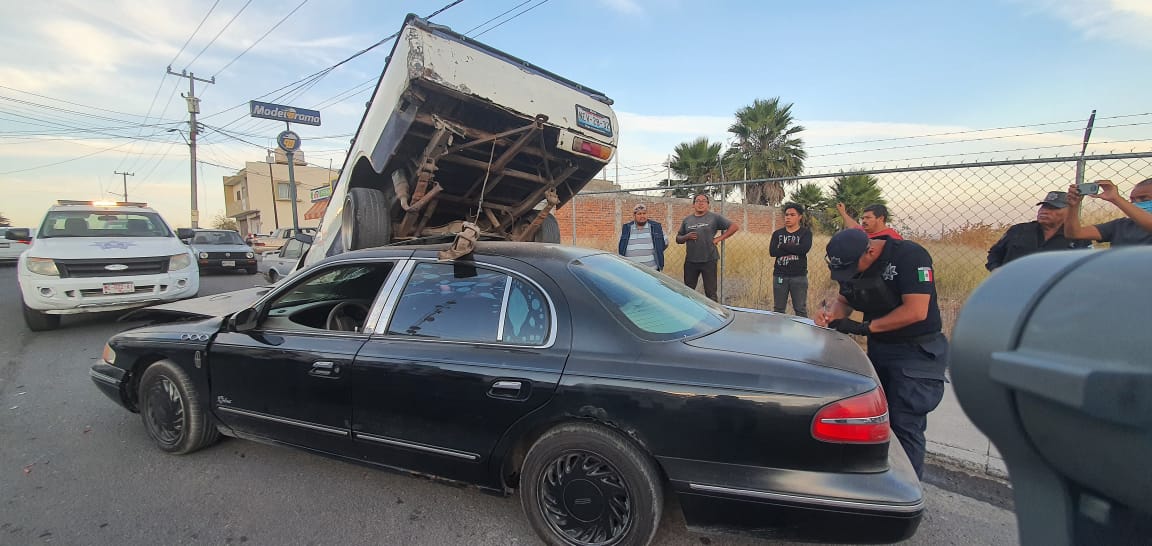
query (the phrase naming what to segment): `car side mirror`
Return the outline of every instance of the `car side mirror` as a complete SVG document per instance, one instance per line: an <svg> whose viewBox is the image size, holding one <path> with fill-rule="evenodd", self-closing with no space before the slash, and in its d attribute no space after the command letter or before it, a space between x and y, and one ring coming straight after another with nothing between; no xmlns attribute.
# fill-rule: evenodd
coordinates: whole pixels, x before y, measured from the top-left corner
<svg viewBox="0 0 1152 546"><path fill-rule="evenodd" d="M259 314L256 308L247 308L234 314L229 320L229 325L231 330L237 332L242 332L251 330L255 328L258 320Z"/></svg>
<svg viewBox="0 0 1152 546"><path fill-rule="evenodd" d="M292 236L292 239L296 240L306 245L311 245L314 239L312 235L305 233L300 232Z"/></svg>
<svg viewBox="0 0 1152 546"><path fill-rule="evenodd" d="M194 237L195 233L193 229L189 228L177 228L177 237L182 240L186 242Z"/></svg>
<svg viewBox="0 0 1152 546"><path fill-rule="evenodd" d="M9 240L13 240L22 242L26 242L31 240L30 230L27 228L9 228L5 234L5 238Z"/></svg>

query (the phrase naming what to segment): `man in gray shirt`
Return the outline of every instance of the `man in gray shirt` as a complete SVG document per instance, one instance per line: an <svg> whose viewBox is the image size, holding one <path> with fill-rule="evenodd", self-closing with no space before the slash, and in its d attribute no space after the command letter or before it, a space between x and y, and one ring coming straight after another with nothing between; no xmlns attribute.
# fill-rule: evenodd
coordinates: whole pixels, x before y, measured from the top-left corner
<svg viewBox="0 0 1152 546"><path fill-rule="evenodd" d="M693 214L688 216L683 220L676 237L676 243L687 245L684 267L684 282L689 288L696 289L699 280L702 276L706 296L717 302L717 264L720 256L716 246L739 230L739 225L730 221L724 217L709 211L710 199L706 194L700 193L693 198Z"/></svg>
<svg viewBox="0 0 1152 546"><path fill-rule="evenodd" d="M1070 239L1086 239L1112 243L1112 247L1135 245L1152 245L1152 178L1148 178L1136 184L1130 194L1130 200L1125 200L1119 193L1115 185L1107 180L1096 181L1100 188L1100 195L1089 195L1093 198L1106 200L1121 210L1127 217L1095 225L1081 226L1079 218L1079 209L1083 197L1079 192L1075 184L1069 186L1067 201L1069 205L1069 212L1064 224L1064 236Z"/></svg>

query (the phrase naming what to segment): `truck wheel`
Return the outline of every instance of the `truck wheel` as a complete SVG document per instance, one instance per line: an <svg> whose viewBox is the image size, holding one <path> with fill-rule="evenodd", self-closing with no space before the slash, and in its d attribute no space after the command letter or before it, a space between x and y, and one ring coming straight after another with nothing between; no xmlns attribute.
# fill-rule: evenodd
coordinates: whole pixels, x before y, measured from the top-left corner
<svg viewBox="0 0 1152 546"><path fill-rule="evenodd" d="M58 328L61 321L61 316L43 313L30 308L22 302L23 316L27 326L30 330L35 332L51 330Z"/></svg>
<svg viewBox="0 0 1152 546"><path fill-rule="evenodd" d="M524 511L536 533L548 544L570 546L595 545L636 546L649 544L658 528L663 508L663 492L659 474L652 460L626 438L609 429L585 423L570 423L552 429L539 438L528 452L522 468L519 493Z"/></svg>
<svg viewBox="0 0 1152 546"><path fill-rule="evenodd" d="M341 222L341 234L344 250L355 250L382 246L391 242L392 228L390 214L391 204L382 191L369 188L353 188L348 191L343 208Z"/></svg>
<svg viewBox="0 0 1152 546"><path fill-rule="evenodd" d="M150 365L142 374L139 385L139 407L142 419L149 435L161 450L174 454L184 454L191 453L215 442L219 436L218 429L207 414L195 385L182 368L167 360L161 360Z"/></svg>
<svg viewBox="0 0 1152 546"><path fill-rule="evenodd" d="M534 242L551 243L560 243L561 239L558 221L553 214L548 214L534 235Z"/></svg>

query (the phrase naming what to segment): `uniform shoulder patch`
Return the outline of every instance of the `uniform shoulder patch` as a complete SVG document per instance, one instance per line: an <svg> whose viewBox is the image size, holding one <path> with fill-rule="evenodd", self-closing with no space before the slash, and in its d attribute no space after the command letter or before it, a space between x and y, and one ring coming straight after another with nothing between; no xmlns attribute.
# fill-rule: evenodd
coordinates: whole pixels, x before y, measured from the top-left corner
<svg viewBox="0 0 1152 546"><path fill-rule="evenodd" d="M932 267L921 267L917 269L918 275L918 280L921 282L934 282L934 275Z"/></svg>

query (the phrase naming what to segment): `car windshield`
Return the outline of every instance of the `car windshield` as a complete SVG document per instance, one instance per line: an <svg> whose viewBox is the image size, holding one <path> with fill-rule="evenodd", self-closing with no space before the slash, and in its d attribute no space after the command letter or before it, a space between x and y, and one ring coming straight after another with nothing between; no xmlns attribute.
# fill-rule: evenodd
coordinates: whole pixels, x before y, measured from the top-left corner
<svg viewBox="0 0 1152 546"><path fill-rule="evenodd" d="M600 302L630 330L640 337L649 340L669 340L690 337L714 331L731 321L732 313L724 307L687 287L683 283L647 267L607 254L599 254L577 259L569 265L570 269L595 295Z"/></svg>
<svg viewBox="0 0 1152 546"><path fill-rule="evenodd" d="M74 237L169 237L172 233L157 213L145 212L89 211L50 211L46 216L39 233L39 238Z"/></svg>
<svg viewBox="0 0 1152 546"><path fill-rule="evenodd" d="M194 245L243 245L245 244L237 232L231 231L197 231L192 241Z"/></svg>

